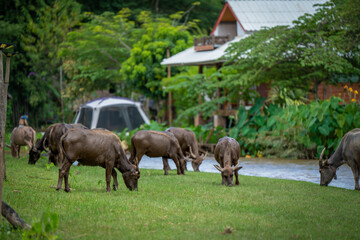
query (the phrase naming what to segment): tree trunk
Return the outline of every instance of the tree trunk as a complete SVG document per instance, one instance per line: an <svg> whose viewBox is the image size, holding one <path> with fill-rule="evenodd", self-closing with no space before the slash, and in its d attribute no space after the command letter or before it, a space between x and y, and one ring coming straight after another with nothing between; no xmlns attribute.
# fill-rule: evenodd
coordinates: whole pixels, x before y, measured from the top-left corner
<svg viewBox="0 0 360 240"><path fill-rule="evenodd" d="M7 204L3 201L2 202L2 210L1 212L3 217L5 217L12 225L15 229L19 228L24 229L30 229L31 227L31 226L21 219L17 213Z"/></svg>
<svg viewBox="0 0 360 240"><path fill-rule="evenodd" d="M6 64L6 71L5 80L4 82L3 67L3 54L0 49L0 200L2 203L0 209L2 214L15 228L19 227L24 228L31 228L31 226L25 223L13 209L8 205L2 201L2 197L3 182L5 175L5 129L6 121L7 99L7 93L9 80L10 70L10 57L7 57Z"/></svg>
<svg viewBox="0 0 360 240"><path fill-rule="evenodd" d="M4 175L4 171L5 151L5 133L6 115L4 114L6 106L7 97L7 93L5 93L5 85L3 77L3 55L1 49L0 51L0 202L2 199L2 191ZM0 205L0 209L1 211L1 207Z"/></svg>

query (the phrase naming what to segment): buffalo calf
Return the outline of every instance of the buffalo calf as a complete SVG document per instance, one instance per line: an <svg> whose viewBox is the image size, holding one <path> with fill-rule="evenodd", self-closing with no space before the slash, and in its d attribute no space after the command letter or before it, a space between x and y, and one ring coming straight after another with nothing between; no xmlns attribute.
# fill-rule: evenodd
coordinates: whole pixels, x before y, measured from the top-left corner
<svg viewBox="0 0 360 240"><path fill-rule="evenodd" d="M240 148L239 144L235 139L228 137L224 137L219 139L214 152L216 161L221 165L215 165L213 166L221 172L222 180L222 185L233 186L233 174L235 174L236 180L235 185L239 185L238 175L238 171L243 167L239 166L238 160L240 156Z"/></svg>

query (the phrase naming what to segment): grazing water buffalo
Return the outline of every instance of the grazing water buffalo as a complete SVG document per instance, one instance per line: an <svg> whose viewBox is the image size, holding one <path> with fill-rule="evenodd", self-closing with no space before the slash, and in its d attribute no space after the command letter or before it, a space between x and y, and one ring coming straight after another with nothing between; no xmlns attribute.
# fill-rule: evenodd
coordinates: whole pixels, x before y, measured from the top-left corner
<svg viewBox="0 0 360 240"><path fill-rule="evenodd" d="M351 167L354 176L355 184L355 190L360 190L359 185L360 159L360 129L358 128L352 130L345 134L341 140L339 145L333 155L327 160L323 160L323 156L325 149L325 147L322 151L319 162L320 182L320 186L327 186L331 182L333 178L337 178L336 174L336 170L342 165L346 163Z"/></svg>
<svg viewBox="0 0 360 240"><path fill-rule="evenodd" d="M194 171L199 171L199 167L204 159L206 158L207 154L207 152L201 156L200 157L198 144L196 136L192 131L183 128L171 127L166 130L166 132L170 132L174 134L174 135L177 139L180 145L183 155L189 155L191 162Z"/></svg>
<svg viewBox="0 0 360 240"><path fill-rule="evenodd" d="M65 191L70 193L70 190L68 182L69 170L71 166L76 160L83 165L94 166L99 166L106 169L106 176L107 192L111 191L110 187L111 179L111 175L113 178L113 188L115 191L118 187L117 174L114 168L117 168L122 174L126 187L131 190L137 190L137 184L140 174L129 161L126 156L124 151L121 146L121 141L115 134L107 130L93 129L95 130L85 129L78 129L74 128L67 131L60 139L60 157L64 158L59 169L59 176L57 188L58 191L61 187L63 178L65 177Z"/></svg>
<svg viewBox="0 0 360 240"><path fill-rule="evenodd" d="M238 170L243 167L239 166L238 160L240 156L240 148L239 144L235 139L228 137L224 137L219 139L214 152L216 161L221 165L220 166L216 165L213 166L221 172L222 180L222 185L233 186L233 173L235 174L236 180L236 185L239 185L238 174Z"/></svg>
<svg viewBox="0 0 360 240"><path fill-rule="evenodd" d="M52 162L56 165L58 165L59 159L59 144L61 136L69 130L73 128L85 129L88 128L81 124L71 124L61 123L57 123L48 127L45 132L42 138L37 140L35 146L29 153L30 157L29 158L29 164L35 164L40 157L42 151L47 151L46 148L50 149L49 150L49 162Z"/></svg>
<svg viewBox="0 0 360 240"><path fill-rule="evenodd" d="M23 146L29 146L30 151L34 148L35 144L35 135L36 133L34 129L28 126L20 126L14 128L11 134L11 148L12 156L15 157L19 158L20 156L20 147Z"/></svg>
<svg viewBox="0 0 360 240"><path fill-rule="evenodd" d="M162 157L164 166L164 174L168 175L167 161L168 157L174 160L177 170L177 174L184 174L185 162L189 158L185 158L181 150L179 143L173 133L167 132L146 130L142 130L137 132L132 136L131 141L131 151L130 162L134 164L138 167L141 159L144 154L150 157Z"/></svg>

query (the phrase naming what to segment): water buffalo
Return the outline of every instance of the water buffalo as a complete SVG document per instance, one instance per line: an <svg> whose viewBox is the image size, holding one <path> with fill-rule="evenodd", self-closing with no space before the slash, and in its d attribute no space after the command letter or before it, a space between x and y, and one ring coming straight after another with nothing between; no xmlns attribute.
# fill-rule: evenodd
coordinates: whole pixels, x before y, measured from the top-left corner
<svg viewBox="0 0 360 240"><path fill-rule="evenodd" d="M194 170L195 171L199 171L199 167L204 159L206 158L207 154L207 152L201 156L200 157L198 144L196 136L192 131L183 128L171 127L167 129L166 128L166 132L170 132L174 134L174 135L177 139L180 145L183 155L189 155L189 160L190 158L192 166Z"/></svg>
<svg viewBox="0 0 360 240"><path fill-rule="evenodd" d="M216 165L213 166L221 172L222 180L222 185L233 186L233 173L235 174L236 180L235 185L239 185L238 175L238 171L243 167L239 166L238 160L240 156L240 148L239 144L235 139L228 137L224 137L220 139L216 145L214 153L216 161L221 165L220 166Z"/></svg>
<svg viewBox="0 0 360 240"><path fill-rule="evenodd" d="M140 177L140 173L136 170L135 166L130 163L121 145L120 139L113 133L107 130L102 130L96 129L92 130L88 129L78 129L74 128L69 130L61 137L59 146L60 148L60 157L63 158L59 171L59 176L57 188L58 191L61 187L63 178L65 177L65 191L70 192L68 181L69 171L71 166L76 160L83 165L94 166L99 166L106 169L106 176L107 192L111 191L110 187L111 179L111 175L113 178L113 188L115 191L118 187L117 174L114 168L117 168L122 174L126 187L131 190L137 190L137 182Z"/></svg>
<svg viewBox="0 0 360 240"><path fill-rule="evenodd" d="M342 165L346 163L351 167L354 176L355 184L355 190L360 190L359 185L360 159L360 129L357 128L352 130L345 134L341 140L339 145L332 156L328 160L323 160L325 148L321 152L319 163L320 181L320 186L327 186L332 180L337 178L336 174L336 170Z"/></svg>
<svg viewBox="0 0 360 240"><path fill-rule="evenodd" d="M146 130L142 130L137 132L132 136L131 141L131 151L130 162L134 164L138 167L141 159L144 154L150 157L162 157L164 166L164 174L168 176L168 169L166 164L168 158L172 158L175 163L177 170L177 174L184 174L185 165L187 158L185 158L181 150L179 143L174 134L169 132Z"/></svg>
<svg viewBox="0 0 360 240"><path fill-rule="evenodd" d="M34 129L28 126L20 126L14 128L11 134L11 148L12 156L15 157L19 158L20 156L20 147L23 146L29 146L29 151L30 151L34 148L35 144L35 137L36 133Z"/></svg>
<svg viewBox="0 0 360 240"><path fill-rule="evenodd" d="M34 164L39 160L40 156L43 151L48 151L45 149L49 148L49 162L53 162L56 165L58 165L59 159L58 154L59 156L59 144L61 136L65 133L70 129L75 128L85 129L88 128L81 124L71 124L61 123L57 123L48 127L45 132L42 138L37 140L35 146L29 153L30 157L29 158L29 164Z"/></svg>

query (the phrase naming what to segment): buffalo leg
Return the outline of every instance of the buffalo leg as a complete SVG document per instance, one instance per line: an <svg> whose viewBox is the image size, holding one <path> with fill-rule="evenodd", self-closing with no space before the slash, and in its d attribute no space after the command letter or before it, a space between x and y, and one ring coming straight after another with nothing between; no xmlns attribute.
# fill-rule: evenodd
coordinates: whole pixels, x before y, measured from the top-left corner
<svg viewBox="0 0 360 240"><path fill-rule="evenodd" d="M17 158L20 158L20 153L21 147L19 144L17 147L17 156L18 154Z"/></svg>
<svg viewBox="0 0 360 240"><path fill-rule="evenodd" d="M347 160L347 162L351 169L352 170L355 182L355 190L360 190L359 185L359 169L356 163L355 164L355 160Z"/></svg>
<svg viewBox="0 0 360 240"><path fill-rule="evenodd" d="M111 190L110 186L111 182L112 171L114 168L112 163L112 167L110 164L106 164L106 186L107 192L111 192Z"/></svg>
<svg viewBox="0 0 360 240"><path fill-rule="evenodd" d="M53 165L56 165L55 158L55 157L54 153L50 151L49 155L49 159L48 164L53 163L55 164Z"/></svg>
<svg viewBox="0 0 360 240"><path fill-rule="evenodd" d="M137 153L135 157L135 163L139 171L139 165L140 161L142 158L144 154L145 153Z"/></svg>
<svg viewBox="0 0 360 240"><path fill-rule="evenodd" d="M68 161L66 159L60 167L59 170L59 175L58 184L56 190L62 189L61 188L62 182L65 175L65 191L69 192L70 190L69 186L68 185L68 178L69 170L71 166L71 163ZM66 175L67 173L67 177Z"/></svg>
<svg viewBox="0 0 360 240"><path fill-rule="evenodd" d="M169 172L171 170L171 167L169 166L169 164L168 164L168 159L166 158L166 163L165 162L163 162L163 164L165 168L165 165L166 165L166 167ZM164 161L164 160L163 160Z"/></svg>
<svg viewBox="0 0 360 240"><path fill-rule="evenodd" d="M184 170L181 163L180 164L180 160L176 157L172 158L176 166L177 170L177 174L179 175L184 174Z"/></svg>
<svg viewBox="0 0 360 240"><path fill-rule="evenodd" d="M69 174L70 168L72 164L70 164L70 166L66 172L64 177L65 183L65 190L66 192L70 192L70 189L68 181Z"/></svg>
<svg viewBox="0 0 360 240"><path fill-rule="evenodd" d="M112 171L113 183L113 189L115 192L118 188L117 174L115 169L113 167Z"/></svg>
<svg viewBox="0 0 360 240"><path fill-rule="evenodd" d="M235 175L235 180L236 178L235 185L239 185L238 175L238 171L234 171Z"/></svg>
<svg viewBox="0 0 360 240"><path fill-rule="evenodd" d="M168 175L169 164L168 163L168 158L162 157L163 163L163 165L164 175Z"/></svg>

